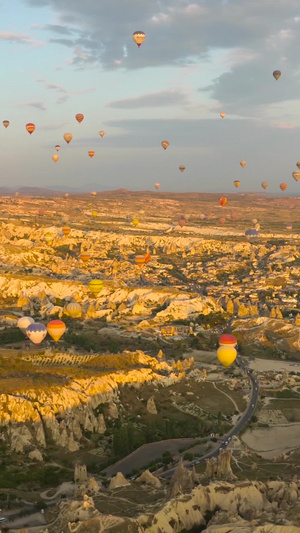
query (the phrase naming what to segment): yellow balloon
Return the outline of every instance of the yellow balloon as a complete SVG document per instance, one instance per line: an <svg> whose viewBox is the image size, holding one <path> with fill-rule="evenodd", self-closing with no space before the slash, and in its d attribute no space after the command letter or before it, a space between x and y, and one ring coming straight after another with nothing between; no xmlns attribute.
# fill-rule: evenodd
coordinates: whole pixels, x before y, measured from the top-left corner
<svg viewBox="0 0 300 533"><path fill-rule="evenodd" d="M71 141L73 137L74 136L70 133L65 133L63 136L64 140L69 144Z"/></svg>
<svg viewBox="0 0 300 533"><path fill-rule="evenodd" d="M217 356L219 360L225 367L229 367L235 360L237 356L237 352L235 348L233 346L227 345L228 346L223 345L218 348L217 352Z"/></svg>
<svg viewBox="0 0 300 533"><path fill-rule="evenodd" d="M89 284L89 290L94 294L99 294L104 287L104 285L103 281L98 279L93 279L95 280L91 280Z"/></svg>
<svg viewBox="0 0 300 533"><path fill-rule="evenodd" d="M136 218L135 217L132 221L132 223L135 227L139 224L139 220Z"/></svg>

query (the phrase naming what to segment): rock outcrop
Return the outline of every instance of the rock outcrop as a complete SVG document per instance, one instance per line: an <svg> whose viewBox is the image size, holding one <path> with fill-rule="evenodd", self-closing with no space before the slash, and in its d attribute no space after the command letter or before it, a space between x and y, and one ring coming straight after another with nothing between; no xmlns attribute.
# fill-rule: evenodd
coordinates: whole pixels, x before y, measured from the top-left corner
<svg viewBox="0 0 300 533"><path fill-rule="evenodd" d="M119 487L129 486L130 484L126 479L124 475L120 472L119 472L110 480L109 487L108 485L109 490L113 490Z"/></svg>
<svg viewBox="0 0 300 533"><path fill-rule="evenodd" d="M149 470L145 470L135 481L139 483L141 483L152 486L158 488L162 487L162 484L160 480L152 474Z"/></svg>
<svg viewBox="0 0 300 533"><path fill-rule="evenodd" d="M210 459L206 460L206 468L203 476L211 480L215 478L218 479L230 480L237 479L233 473L231 467L231 454L228 450L224 450L221 454L215 458Z"/></svg>

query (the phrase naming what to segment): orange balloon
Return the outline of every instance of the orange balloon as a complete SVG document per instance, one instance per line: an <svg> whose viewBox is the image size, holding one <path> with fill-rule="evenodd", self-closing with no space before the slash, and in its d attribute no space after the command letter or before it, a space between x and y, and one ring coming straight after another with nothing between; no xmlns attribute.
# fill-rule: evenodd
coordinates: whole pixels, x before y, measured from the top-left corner
<svg viewBox="0 0 300 533"><path fill-rule="evenodd" d="M223 197L221 198L220 198L219 202L222 207L224 207L227 203L227 198Z"/></svg>
<svg viewBox="0 0 300 533"><path fill-rule="evenodd" d="M160 184L159 183L155 183L155 189L158 190L160 186Z"/></svg>
<svg viewBox="0 0 300 533"><path fill-rule="evenodd" d="M88 154L91 159L95 154L95 152L93 151L88 151Z"/></svg>
<svg viewBox="0 0 300 533"><path fill-rule="evenodd" d="M145 264L145 255L139 255L135 257L135 261L136 265L140 268Z"/></svg>
<svg viewBox="0 0 300 533"><path fill-rule="evenodd" d="M225 218L221 218L219 219L221 224L224 225L226 221L226 219Z"/></svg>
<svg viewBox="0 0 300 533"><path fill-rule="evenodd" d="M168 148L169 144L169 142L165 140L161 142L161 145L164 149L165 150Z"/></svg>
<svg viewBox="0 0 300 533"><path fill-rule="evenodd" d="M246 161L242 160L241 162L240 160L240 164L243 169L246 165Z"/></svg>
<svg viewBox="0 0 300 533"><path fill-rule="evenodd" d="M223 118L227 115L223 112L221 114L220 112L220 117Z"/></svg>
<svg viewBox="0 0 300 533"><path fill-rule="evenodd" d="M52 157L52 159L55 163L59 160L59 156L56 154L55 153Z"/></svg>
<svg viewBox="0 0 300 533"><path fill-rule="evenodd" d="M263 189L266 189L268 187L268 183L266 182L262 182L261 185Z"/></svg>
<svg viewBox="0 0 300 533"><path fill-rule="evenodd" d="M99 133L99 134L102 138L105 134L105 131L101 130Z"/></svg>
<svg viewBox="0 0 300 533"><path fill-rule="evenodd" d="M30 135L31 134L34 132L35 128L35 124L31 123L27 123L29 124L26 124L26 129Z"/></svg>
<svg viewBox="0 0 300 533"><path fill-rule="evenodd" d="M80 123L84 120L84 115L80 113L77 113L75 117L79 124Z"/></svg>
<svg viewBox="0 0 300 533"><path fill-rule="evenodd" d="M73 137L74 136L70 133L65 133L63 136L64 140L69 144L71 141Z"/></svg>
<svg viewBox="0 0 300 533"><path fill-rule="evenodd" d="M90 259L90 254L86 252L82 252L80 255L80 259L84 262L85 265Z"/></svg>
<svg viewBox="0 0 300 533"><path fill-rule="evenodd" d="M3 122L3 126L6 128L9 126L10 122L8 120L4 120Z"/></svg>
<svg viewBox="0 0 300 533"><path fill-rule="evenodd" d="M283 192L284 191L287 189L287 184L283 183L280 184L280 188Z"/></svg>

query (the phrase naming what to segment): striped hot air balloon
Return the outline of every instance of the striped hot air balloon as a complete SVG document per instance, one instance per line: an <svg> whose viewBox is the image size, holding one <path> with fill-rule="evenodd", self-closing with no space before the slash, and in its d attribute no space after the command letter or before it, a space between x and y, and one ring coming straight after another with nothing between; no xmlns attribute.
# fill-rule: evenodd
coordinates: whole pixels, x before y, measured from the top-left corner
<svg viewBox="0 0 300 533"><path fill-rule="evenodd" d="M75 117L78 123L81 123L84 119L84 115L81 113L79 113L75 115Z"/></svg>
<svg viewBox="0 0 300 533"><path fill-rule="evenodd" d="M27 123L25 127L26 127L26 129L30 135L34 132L35 128L35 124L31 123Z"/></svg>
<svg viewBox="0 0 300 533"><path fill-rule="evenodd" d="M141 268L145 263L145 255L137 255L135 258L135 262L138 267Z"/></svg>
<svg viewBox="0 0 300 533"><path fill-rule="evenodd" d="M82 316L82 309L80 304L76 302L70 302L64 309L64 310L68 316L69 315L72 319L79 318Z"/></svg>
<svg viewBox="0 0 300 533"><path fill-rule="evenodd" d="M103 281L98 279L94 279L89 282L89 291L96 295L100 293L104 287L104 285Z"/></svg>
<svg viewBox="0 0 300 533"><path fill-rule="evenodd" d="M230 334L222 334L219 338L219 340L218 341L220 346L225 345L229 345L236 346L237 344L237 339L234 335Z"/></svg>
<svg viewBox="0 0 300 533"><path fill-rule="evenodd" d="M62 233L67 237L70 233L71 232L71 228L67 226L64 226L62 229Z"/></svg>
<svg viewBox="0 0 300 533"><path fill-rule="evenodd" d="M55 145L56 152L57 151L61 150L60 149L60 145Z"/></svg>
<svg viewBox="0 0 300 533"><path fill-rule="evenodd" d="M80 256L80 260L85 264L87 264L89 261L91 256L90 253L86 252L81 252L79 258Z"/></svg>
<svg viewBox="0 0 300 533"><path fill-rule="evenodd" d="M55 342L58 342L59 340L65 332L66 330L66 324L61 320L51 320L47 325L47 330L49 334Z"/></svg>
<svg viewBox="0 0 300 533"><path fill-rule="evenodd" d="M146 37L145 33L142 31L135 31L132 36L132 37L134 41L137 45L139 48L141 45L144 41Z"/></svg>
<svg viewBox="0 0 300 533"><path fill-rule="evenodd" d="M95 154L96 153L92 150L88 151L88 154L90 158L93 158Z"/></svg>
<svg viewBox="0 0 300 533"><path fill-rule="evenodd" d="M151 259L151 255L148 253L144 255L145 260L145 264L148 264Z"/></svg>
<svg viewBox="0 0 300 533"><path fill-rule="evenodd" d="M168 147L169 145L169 142L165 140L161 142L161 145L165 151Z"/></svg>

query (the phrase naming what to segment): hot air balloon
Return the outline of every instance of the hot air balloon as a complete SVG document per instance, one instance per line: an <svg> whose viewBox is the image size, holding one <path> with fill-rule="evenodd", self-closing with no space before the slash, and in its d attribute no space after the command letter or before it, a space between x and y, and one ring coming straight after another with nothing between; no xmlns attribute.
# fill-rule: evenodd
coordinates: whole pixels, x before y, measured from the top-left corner
<svg viewBox="0 0 300 533"><path fill-rule="evenodd" d="M300 162L299 160L296 164L296 165L300 170Z"/></svg>
<svg viewBox="0 0 300 533"><path fill-rule="evenodd" d="M292 175L295 181L297 182L300 178L300 171L296 171L292 173Z"/></svg>
<svg viewBox="0 0 300 533"><path fill-rule="evenodd" d="M163 141L162 140L161 145L164 149L165 150L168 148L169 144L169 142L167 141Z"/></svg>
<svg viewBox="0 0 300 533"><path fill-rule="evenodd" d="M285 191L287 188L287 184L285 183L281 183L280 186L279 186L282 191Z"/></svg>
<svg viewBox="0 0 300 533"><path fill-rule="evenodd" d="M224 207L227 203L227 198L223 197L221 198L220 198L219 202L222 207Z"/></svg>
<svg viewBox="0 0 300 533"><path fill-rule="evenodd" d="M258 231L256 229L252 228L249 229L245 231L245 235L249 240L253 239L256 239L259 235Z"/></svg>
<svg viewBox="0 0 300 533"><path fill-rule="evenodd" d="M279 70L274 70L273 75L273 77L276 79L274 80L278 80L279 79L281 75L281 71Z"/></svg>
<svg viewBox="0 0 300 533"><path fill-rule="evenodd" d="M234 180L234 182L233 182L235 187L238 188L240 184L240 181L238 180Z"/></svg>
<svg viewBox="0 0 300 533"><path fill-rule="evenodd" d="M148 253L147 252L144 256L145 260L145 264L148 264L151 259L151 255Z"/></svg>
<svg viewBox="0 0 300 533"><path fill-rule="evenodd" d="M94 191L90 193L90 196L95 197L97 196L97 192Z"/></svg>
<svg viewBox="0 0 300 533"><path fill-rule="evenodd" d="M246 165L246 161L242 160L241 162L240 160L240 164L243 169Z"/></svg>
<svg viewBox="0 0 300 533"><path fill-rule="evenodd" d="M55 147L56 151L59 151L60 149L60 145L56 145Z"/></svg>
<svg viewBox="0 0 300 533"><path fill-rule="evenodd" d="M17 325L24 335L26 335L26 331L29 325L30 325L36 322L34 320L32 317L31 317L26 316L22 317L18 320Z"/></svg>
<svg viewBox="0 0 300 533"><path fill-rule="evenodd" d="M220 224L224 225L226 222L226 218L225 217L221 217L219 220Z"/></svg>
<svg viewBox="0 0 300 533"><path fill-rule="evenodd" d="M101 138L102 137L105 135L105 131L101 130L100 130L99 134Z"/></svg>
<svg viewBox="0 0 300 533"><path fill-rule="evenodd" d="M57 154L53 154L55 155L52 155L52 159L55 163L59 160L59 156Z"/></svg>
<svg viewBox="0 0 300 533"><path fill-rule="evenodd" d="M79 256L81 260L82 260L84 264L87 264L89 262L91 255L90 257L90 253L86 252L84 252L80 253L80 256Z"/></svg>
<svg viewBox="0 0 300 533"><path fill-rule="evenodd" d="M84 119L84 115L80 113L79 113L75 115L75 117L78 123L81 123Z"/></svg>
<svg viewBox="0 0 300 533"><path fill-rule="evenodd" d="M65 193L64 196L66 198L70 197L69 196L69 193Z"/></svg>
<svg viewBox="0 0 300 533"><path fill-rule="evenodd" d="M218 348L217 352L217 356L219 360L225 367L229 367L235 360L237 356L237 352L233 345L229 345L225 346L223 345Z"/></svg>
<svg viewBox="0 0 300 533"><path fill-rule="evenodd" d="M268 187L268 182L262 182L261 185L264 190Z"/></svg>
<svg viewBox="0 0 300 533"><path fill-rule="evenodd" d="M184 165L180 165L179 168L179 170L183 173L185 169L185 166Z"/></svg>
<svg viewBox="0 0 300 533"><path fill-rule="evenodd" d="M51 233L47 233L44 235L44 239L47 243L51 243L53 241L53 237Z"/></svg>
<svg viewBox="0 0 300 533"><path fill-rule="evenodd" d="M254 227L255 230L259 231L260 229L260 224L258 223L256 223Z"/></svg>
<svg viewBox="0 0 300 533"><path fill-rule="evenodd" d="M40 216L44 216L45 214L45 210L43 209L39 209L38 212L39 217Z"/></svg>
<svg viewBox="0 0 300 533"><path fill-rule="evenodd" d="M71 228L67 226L64 226L62 229L62 233L67 237L70 233L71 232Z"/></svg>
<svg viewBox="0 0 300 533"><path fill-rule="evenodd" d="M70 133L65 133L63 136L64 140L69 144L71 141L73 137L74 136Z"/></svg>
<svg viewBox="0 0 300 533"><path fill-rule="evenodd" d="M92 217L96 218L98 216L98 212L96 211L92 211L91 216L92 214Z"/></svg>
<svg viewBox="0 0 300 533"><path fill-rule="evenodd" d="M237 216L235 213L231 213L230 216L232 220L236 220Z"/></svg>
<svg viewBox="0 0 300 533"><path fill-rule="evenodd" d="M136 218L135 217L132 221L132 223L135 227L139 224L139 220Z"/></svg>
<svg viewBox="0 0 300 533"><path fill-rule="evenodd" d="M221 112L220 115L220 116L222 119L227 115L223 112Z"/></svg>
<svg viewBox="0 0 300 533"><path fill-rule="evenodd" d="M31 123L29 123L25 125L26 129L30 135L34 132L35 128L35 124Z"/></svg>
<svg viewBox="0 0 300 533"><path fill-rule="evenodd" d="M255 224L253 225L257 224L258 220L255 218L252 219L252 224Z"/></svg>
<svg viewBox="0 0 300 533"><path fill-rule="evenodd" d="M100 293L104 287L104 285L103 281L98 279L94 279L89 282L89 291L96 295Z"/></svg>
<svg viewBox="0 0 300 533"><path fill-rule="evenodd" d="M158 190L160 186L160 184L159 183L155 183L155 189Z"/></svg>
<svg viewBox="0 0 300 533"><path fill-rule="evenodd" d="M179 226L182 227L186 224L186 221L184 217L179 217L178 222Z"/></svg>
<svg viewBox="0 0 300 533"><path fill-rule="evenodd" d="M237 344L237 339L234 335L230 334L222 334L219 338L219 340L218 341L220 346L226 345L230 345L235 347Z"/></svg>
<svg viewBox="0 0 300 533"><path fill-rule="evenodd" d="M65 332L66 330L66 324L61 320L51 320L47 325L47 330L49 334L55 342L58 342L59 340Z"/></svg>
<svg viewBox="0 0 300 533"><path fill-rule="evenodd" d="M137 31L133 33L132 37L134 41L137 45L139 48L141 45L144 41L146 37L145 33L141 31Z"/></svg>
<svg viewBox="0 0 300 533"><path fill-rule="evenodd" d="M79 303L75 302L70 302L64 309L67 315L68 314L71 318L75 319L76 318L80 318L82 315L82 311L81 306Z"/></svg>
<svg viewBox="0 0 300 533"><path fill-rule="evenodd" d="M39 345L43 341L47 334L47 329L45 325L41 323L32 323L27 327L26 332L27 337L31 340L31 342L35 344L35 345Z"/></svg>
<svg viewBox="0 0 300 533"><path fill-rule="evenodd" d="M135 262L138 267L141 268L145 263L145 255L137 255L135 258Z"/></svg>
<svg viewBox="0 0 300 533"><path fill-rule="evenodd" d="M10 122L8 120L4 120L3 122L3 126L6 128L9 126Z"/></svg>
<svg viewBox="0 0 300 533"><path fill-rule="evenodd" d="M286 229L287 231L291 231L293 228L292 224L288 223L287 225L286 223Z"/></svg>
<svg viewBox="0 0 300 533"><path fill-rule="evenodd" d="M95 152L91 150L87 152L89 153L88 154L90 158L94 158L93 157L95 154Z"/></svg>

